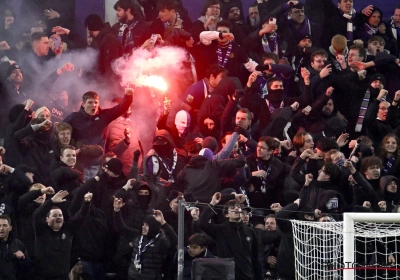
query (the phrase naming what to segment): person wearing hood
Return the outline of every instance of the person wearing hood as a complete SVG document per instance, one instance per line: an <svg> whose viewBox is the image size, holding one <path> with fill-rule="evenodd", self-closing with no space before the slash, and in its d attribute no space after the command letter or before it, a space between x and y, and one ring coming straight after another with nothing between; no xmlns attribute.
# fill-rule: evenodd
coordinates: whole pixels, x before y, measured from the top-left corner
<svg viewBox="0 0 400 280"><path fill-rule="evenodd" d="M191 117L189 113L185 110L181 110L176 113L174 123L167 123L170 107L171 106L169 102L164 104L164 109L157 122L157 130L163 129L167 130L170 134L173 140L175 147L179 148L183 148L184 144L188 139L190 131Z"/></svg>
<svg viewBox="0 0 400 280"><path fill-rule="evenodd" d="M152 193L150 202L149 203L149 207L152 209L158 209L163 210L167 208L166 204L167 194L169 190L171 183L165 180L160 177L161 173L161 169L162 163L160 159L157 155L149 155L144 157L143 162L143 174L139 174L138 169L138 162L134 162L132 166L131 172L129 177L135 179L138 181L146 182L150 188ZM135 156L138 157L139 151L135 151Z"/></svg>
<svg viewBox="0 0 400 280"><path fill-rule="evenodd" d="M104 23L100 16L96 14L91 14L86 17L84 24L87 30L89 35L92 39L90 46L92 48L99 51L97 72L103 77L111 80L116 79L115 74L112 69L111 64L114 60L122 56L122 46L119 40L117 35L115 35L109 23Z"/></svg>
<svg viewBox="0 0 400 280"><path fill-rule="evenodd" d="M217 160L213 160L214 154L209 148L203 148L198 155L192 156L191 160L177 176L176 185L179 191L184 192L185 198L188 201L198 201L206 203L215 192L221 191L221 178L222 174L236 168L243 167L246 162L245 158L241 156L233 159Z"/></svg>
<svg viewBox="0 0 400 280"><path fill-rule="evenodd" d="M213 209L221 200L221 193L218 192L213 194L210 203L210 207L206 207L201 213L198 222L201 229L216 241L219 258L234 258L235 264L235 278L243 280L263 280L262 265L259 256L258 240L255 231L251 228L243 224L241 220L241 214L242 210L240 204L237 200L230 200L226 202L223 209L223 213L226 218L225 222L221 224L212 224L208 222L216 213Z"/></svg>
<svg viewBox="0 0 400 280"><path fill-rule="evenodd" d="M37 112L35 118L31 120L30 124L14 133L14 138L18 145L19 151L23 157L24 163L31 166L37 166L41 168L37 170L37 181L50 186L52 183L50 175L49 167L54 157L51 143L52 125L50 118L50 112L46 107L42 107L35 111Z"/></svg>
<svg viewBox="0 0 400 280"><path fill-rule="evenodd" d="M99 105L100 101L100 97L96 92L90 91L86 92L82 97L82 106L79 111L71 114L64 119L64 122L68 123L73 127L72 137L75 141L80 142L86 145L98 145L104 148L105 144L105 135L104 131L108 125L111 122L126 112L131 104L133 99L133 90L126 88L124 97L121 103L109 109L101 109ZM97 158L86 163L84 175L85 179L86 180L93 177L99 171L99 162Z"/></svg>
<svg viewBox="0 0 400 280"><path fill-rule="evenodd" d="M14 237L12 230L11 222L11 218L6 215L0 215L0 268L1 266L0 275L0 279L9 279L11 280L18 279L29 270L29 257L24 244L18 239Z"/></svg>
<svg viewBox="0 0 400 280"><path fill-rule="evenodd" d="M172 228L165 220L161 211L157 210L153 210L152 215L147 215L142 223L141 234L133 240L132 245L133 249L128 274L128 280L138 279L140 280L155 279L162 279L163 260L169 250L175 248L178 242L178 237ZM118 231L127 230L131 232L138 232L138 230L126 226L122 218L121 209L125 204L122 199L114 198L114 216L115 226Z"/></svg>
<svg viewBox="0 0 400 280"><path fill-rule="evenodd" d="M19 130L25 127L29 122L31 118L32 111L30 110L34 103L32 100L28 99L25 105L21 104L14 105L10 110L8 116L9 120L9 124L7 126L5 134L4 148L6 149L7 153L4 157L11 166L15 166L23 162L22 157L20 153L18 148L18 144L14 140L14 133Z"/></svg>
<svg viewBox="0 0 400 280"><path fill-rule="evenodd" d="M389 175L385 175L380 178L379 182L380 188L380 192L379 194L380 198L378 198L378 205L381 211L386 212L392 212L393 210L400 201L399 182L399 181L396 177ZM383 203L385 205L384 209L381 208L383 208L381 204Z"/></svg>
<svg viewBox="0 0 400 280"><path fill-rule="evenodd" d="M171 183L174 183L177 175L185 166L187 162L187 153L182 149L175 147L174 143L170 134L167 130L161 129L156 132L153 141L152 150L149 151L148 155L152 155L154 154L159 157L162 164L160 177L165 180L167 180Z"/></svg>

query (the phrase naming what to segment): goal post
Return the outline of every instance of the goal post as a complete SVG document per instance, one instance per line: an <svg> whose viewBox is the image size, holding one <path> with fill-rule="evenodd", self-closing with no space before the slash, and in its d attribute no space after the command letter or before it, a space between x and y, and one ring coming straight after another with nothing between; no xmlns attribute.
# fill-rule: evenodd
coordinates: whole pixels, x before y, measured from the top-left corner
<svg viewBox="0 0 400 280"><path fill-rule="evenodd" d="M346 280L363 279L400 279L400 213L351 213L343 213L344 222L316 222L292 220L295 262L296 280L312 279L319 280L331 280L342 279Z"/></svg>
<svg viewBox="0 0 400 280"><path fill-rule="evenodd" d="M374 223L400 223L400 213L360 213L348 212L343 214L343 264L351 264L355 263L354 252L355 228L355 222ZM343 279L346 280L354 279L355 275L355 269L345 269L343 272Z"/></svg>

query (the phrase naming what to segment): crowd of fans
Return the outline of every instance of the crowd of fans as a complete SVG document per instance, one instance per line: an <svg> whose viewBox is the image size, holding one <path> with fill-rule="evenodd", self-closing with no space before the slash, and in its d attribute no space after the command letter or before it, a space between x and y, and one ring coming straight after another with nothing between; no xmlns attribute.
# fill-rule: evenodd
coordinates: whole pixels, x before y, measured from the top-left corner
<svg viewBox="0 0 400 280"><path fill-rule="evenodd" d="M184 218L184 279L190 279L197 272L194 259L205 258L223 268L222 258L234 258L234 273L237 280L266 279L295 280L293 236L290 219L326 222L341 221L343 212L397 212L400 201L400 111L398 106L400 98L400 6L393 8L394 14L386 19L378 7L369 5L358 11L353 10L353 0L308 0L304 3L294 0L259 0L245 8L240 0L205 0L198 18L192 21L180 0L119 0L113 5L119 22L112 26L96 14L87 15L84 23L88 38L82 38L74 29L74 1L53 0L49 1L23 1L19 19L11 7L3 6L4 24L0 31L0 80L1 84L0 157L0 279L97 279L177 279L178 207L180 199L187 202ZM150 52L166 46L182 49L186 51L185 77L168 77L177 83L175 97L163 99L155 127L136 128L135 99L149 92L140 87L122 89L112 64L118 58L133 59L135 50ZM397 262L399 255L395 248L384 247L388 254L379 259L366 255L355 260L364 264L378 261L384 263ZM94 49L99 55L90 57L93 66L85 68L67 54ZM93 91L82 91L81 82L109 89L112 84L114 95ZM144 143L143 135L149 131L155 136L149 143ZM106 109L100 108L100 96L111 105ZM366 250L375 251L383 249L369 246ZM76 93L82 97L81 101L73 99Z"/></svg>

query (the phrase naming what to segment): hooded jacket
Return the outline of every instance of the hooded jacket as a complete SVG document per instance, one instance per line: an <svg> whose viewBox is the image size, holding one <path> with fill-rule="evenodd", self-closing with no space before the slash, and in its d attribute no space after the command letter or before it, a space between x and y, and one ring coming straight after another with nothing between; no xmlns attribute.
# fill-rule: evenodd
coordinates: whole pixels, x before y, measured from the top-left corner
<svg viewBox="0 0 400 280"><path fill-rule="evenodd" d="M379 197L378 201L384 200L386 202L386 206L387 206L386 212L392 212L392 211L400 201L399 182L399 180L394 176L389 175L385 175L380 178L379 183L380 184ZM396 193L393 193L386 191L386 187L393 181L395 181L397 185L397 189Z"/></svg>
<svg viewBox="0 0 400 280"><path fill-rule="evenodd" d="M221 174L236 168L243 167L247 161L242 157L235 159L217 160L209 161L206 157L198 155L200 156L194 156L181 172L178 174L176 184L184 191L185 199L189 201L197 201L208 203L215 192L221 191Z"/></svg>
<svg viewBox="0 0 400 280"><path fill-rule="evenodd" d="M181 149L175 147L172 139L170 134L167 130L161 129L156 131L153 142L159 137L160 137L167 141L167 144L163 146L155 146L153 143L153 148L162 162L161 166L161 172L160 177L165 180L169 180L169 175L165 166L166 164L170 169L173 167L174 157L173 152L175 148L177 155L177 160L175 168L172 173L172 174L175 179L178 174L185 166L187 162L187 155L185 151Z"/></svg>

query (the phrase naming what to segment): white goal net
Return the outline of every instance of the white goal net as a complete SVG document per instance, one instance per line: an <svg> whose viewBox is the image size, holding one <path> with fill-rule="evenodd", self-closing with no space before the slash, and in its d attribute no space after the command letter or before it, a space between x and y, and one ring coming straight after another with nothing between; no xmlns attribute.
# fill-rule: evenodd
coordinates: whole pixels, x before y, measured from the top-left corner
<svg viewBox="0 0 400 280"><path fill-rule="evenodd" d="M346 222L312 222L292 220L295 252L296 279L328 280L341 279L347 280L354 279L400 279L400 214L385 214L397 219L397 223L392 221L386 222L376 217L383 214L368 213L364 218L365 213L346 213L351 215ZM364 217L361 220L359 214ZM385 220L390 220L387 216Z"/></svg>

